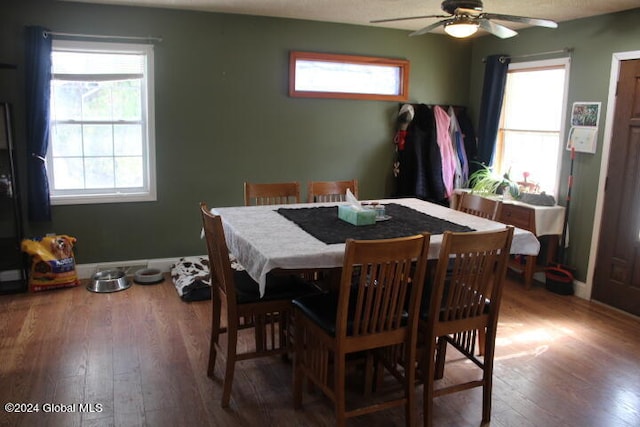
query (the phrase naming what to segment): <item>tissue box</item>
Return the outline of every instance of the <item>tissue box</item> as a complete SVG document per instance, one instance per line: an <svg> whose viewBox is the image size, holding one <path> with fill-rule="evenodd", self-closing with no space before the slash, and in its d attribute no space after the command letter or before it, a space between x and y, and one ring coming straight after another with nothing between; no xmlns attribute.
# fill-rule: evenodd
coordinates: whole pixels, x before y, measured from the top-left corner
<svg viewBox="0 0 640 427"><path fill-rule="evenodd" d="M363 209L359 210L350 205L338 205L338 215L339 219L343 220L357 226L366 225L371 225L376 223L376 214L375 210L371 209Z"/></svg>

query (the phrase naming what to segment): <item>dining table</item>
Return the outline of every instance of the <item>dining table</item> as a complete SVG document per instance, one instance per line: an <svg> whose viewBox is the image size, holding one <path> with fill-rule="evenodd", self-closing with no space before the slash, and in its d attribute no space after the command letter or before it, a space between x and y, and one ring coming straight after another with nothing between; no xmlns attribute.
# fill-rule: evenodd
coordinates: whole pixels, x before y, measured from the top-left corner
<svg viewBox="0 0 640 427"><path fill-rule="evenodd" d="M489 231L504 228L505 224L478 217L437 204L415 198L398 198L394 199L368 200L363 202L384 205L386 214L372 225L355 226L338 218L338 206L350 202L305 203L281 205L214 207L210 212L221 216L229 251L259 285L260 295L264 296L268 272L278 270L310 271L342 268L346 240L350 238L357 239L371 239L401 237L427 232L431 234L428 258L433 260L438 259L444 231ZM515 228L510 254L537 255L540 249L540 244L534 233L524 229Z"/></svg>

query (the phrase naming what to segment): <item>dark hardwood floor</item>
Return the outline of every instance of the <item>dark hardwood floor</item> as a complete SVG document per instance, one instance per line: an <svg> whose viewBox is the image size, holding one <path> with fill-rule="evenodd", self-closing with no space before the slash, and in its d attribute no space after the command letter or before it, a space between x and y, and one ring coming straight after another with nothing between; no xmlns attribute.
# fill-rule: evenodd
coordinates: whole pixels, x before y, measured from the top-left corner
<svg viewBox="0 0 640 427"><path fill-rule="evenodd" d="M134 285L129 289L115 294L94 294L81 287L40 293L0 296L0 403L39 404L38 413L10 413L0 410L0 426L333 426L333 408L320 393L305 393L303 410L292 409L291 365L278 357L240 363L237 368L230 410L220 408L222 364L218 362L215 382L206 376L210 322L210 302L182 303L169 280L157 285ZM499 323L494 380L492 426L640 426L640 319L576 297L561 296L548 292L539 284L527 292L517 279L508 281ZM435 426L477 426L481 424L481 389L436 398L434 416ZM401 408L350 420L349 426L404 426ZM465 363L454 373L462 375L472 367ZM78 413L79 404L94 405ZM76 409L72 413L56 412L67 409ZM421 387L418 402L421 407Z"/></svg>

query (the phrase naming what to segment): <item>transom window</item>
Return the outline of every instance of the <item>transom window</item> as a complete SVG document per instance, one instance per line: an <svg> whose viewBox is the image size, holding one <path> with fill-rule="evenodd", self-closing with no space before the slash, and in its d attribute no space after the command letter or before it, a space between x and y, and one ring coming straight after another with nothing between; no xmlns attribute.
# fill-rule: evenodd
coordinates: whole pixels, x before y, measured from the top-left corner
<svg viewBox="0 0 640 427"><path fill-rule="evenodd" d="M406 101L408 97L409 71L410 65L408 60L371 57L292 51L290 55L289 90L289 96L296 97L334 98L373 100Z"/></svg>
<svg viewBox="0 0 640 427"><path fill-rule="evenodd" d="M73 204L155 200L155 165L153 117L153 51L151 45L141 45L53 40L50 124L50 144L47 156L47 166L52 204Z"/></svg>
<svg viewBox="0 0 640 427"><path fill-rule="evenodd" d="M548 194L557 195L560 159L564 145L561 140L564 124L566 105L566 93L569 70L569 58L562 59L510 64L508 73L494 162L495 169L502 174L508 172L511 179L515 181L527 181L537 183L540 189Z"/></svg>

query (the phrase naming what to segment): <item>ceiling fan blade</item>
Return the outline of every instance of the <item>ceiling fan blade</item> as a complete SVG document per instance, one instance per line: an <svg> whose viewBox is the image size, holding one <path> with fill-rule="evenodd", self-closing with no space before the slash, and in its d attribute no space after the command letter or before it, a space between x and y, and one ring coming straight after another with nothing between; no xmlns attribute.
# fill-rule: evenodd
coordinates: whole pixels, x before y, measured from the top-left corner
<svg viewBox="0 0 640 427"><path fill-rule="evenodd" d="M554 21L546 19L535 18L515 16L511 15L507 15L488 13L484 13L480 15L480 18L491 19L514 22L527 24L536 26L540 26L550 28L557 28L558 24Z"/></svg>
<svg viewBox="0 0 640 427"><path fill-rule="evenodd" d="M447 18L450 16L442 15L428 15L424 16L420 16L406 17L395 18L381 19L368 21L371 23L376 23L391 22L396 21L413 20L417 19L436 18Z"/></svg>
<svg viewBox="0 0 640 427"><path fill-rule="evenodd" d="M409 34L409 36L417 36L425 34L436 28L444 25L449 22L453 21L453 19L445 19L425 27Z"/></svg>
<svg viewBox="0 0 640 427"><path fill-rule="evenodd" d="M506 27L499 24L494 23L486 19L479 19L478 23L480 28L498 37L503 39L513 37L518 33Z"/></svg>

